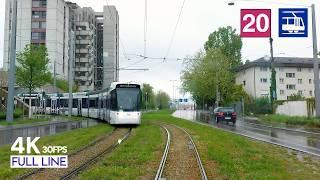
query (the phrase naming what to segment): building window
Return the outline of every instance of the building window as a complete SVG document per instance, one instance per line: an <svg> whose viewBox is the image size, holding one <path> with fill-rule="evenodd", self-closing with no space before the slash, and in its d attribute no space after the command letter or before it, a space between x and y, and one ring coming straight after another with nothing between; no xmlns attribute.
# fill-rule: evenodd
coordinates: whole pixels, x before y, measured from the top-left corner
<svg viewBox="0 0 320 180"><path fill-rule="evenodd" d="M312 84L312 79L309 79L309 84Z"/></svg>
<svg viewBox="0 0 320 180"><path fill-rule="evenodd" d="M45 29L46 27L46 22L32 22L32 28L35 29Z"/></svg>
<svg viewBox="0 0 320 180"><path fill-rule="evenodd" d="M260 71L266 72L267 70L268 72L268 67L260 67Z"/></svg>
<svg viewBox="0 0 320 180"><path fill-rule="evenodd" d="M310 97L311 96L313 96L312 91L311 89L309 92Z"/></svg>
<svg viewBox="0 0 320 180"><path fill-rule="evenodd" d="M298 95L301 95L302 97L302 90L298 90Z"/></svg>
<svg viewBox="0 0 320 180"><path fill-rule="evenodd" d="M284 84L284 78L279 78L279 80L280 84Z"/></svg>
<svg viewBox="0 0 320 180"><path fill-rule="evenodd" d="M267 83L267 78L261 78L260 81L262 83Z"/></svg>
<svg viewBox="0 0 320 180"><path fill-rule="evenodd" d="M32 11L32 18L37 19L42 18L46 18L46 11Z"/></svg>
<svg viewBox="0 0 320 180"><path fill-rule="evenodd" d="M283 67L279 67L279 71L282 72L283 72Z"/></svg>
<svg viewBox="0 0 320 180"><path fill-rule="evenodd" d="M283 95L284 94L284 90L280 90L280 95Z"/></svg>
<svg viewBox="0 0 320 180"><path fill-rule="evenodd" d="M32 3L32 7L46 7L47 5L47 1L45 0L33 0Z"/></svg>
<svg viewBox="0 0 320 180"><path fill-rule="evenodd" d="M302 79L298 79L298 84L302 84Z"/></svg>
<svg viewBox="0 0 320 180"><path fill-rule="evenodd" d="M288 90L295 90L295 85L289 84L286 86Z"/></svg>
<svg viewBox="0 0 320 180"><path fill-rule="evenodd" d="M243 86L247 85L246 84L246 81L243 81Z"/></svg>
<svg viewBox="0 0 320 180"><path fill-rule="evenodd" d="M31 35L31 39L34 40L45 40L46 34L45 32L32 32Z"/></svg>
<svg viewBox="0 0 320 180"><path fill-rule="evenodd" d="M289 78L295 78L295 73L286 73L286 77Z"/></svg>
<svg viewBox="0 0 320 180"><path fill-rule="evenodd" d="M297 69L298 72L301 72L302 70L301 66L300 68L299 66Z"/></svg>

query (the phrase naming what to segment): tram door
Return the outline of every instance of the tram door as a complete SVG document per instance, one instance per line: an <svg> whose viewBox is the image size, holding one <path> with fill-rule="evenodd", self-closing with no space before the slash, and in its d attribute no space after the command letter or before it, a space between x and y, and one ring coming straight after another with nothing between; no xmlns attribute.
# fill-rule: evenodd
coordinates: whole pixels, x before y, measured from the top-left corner
<svg viewBox="0 0 320 180"><path fill-rule="evenodd" d="M77 112L78 116L82 116L82 99L79 98L78 101Z"/></svg>
<svg viewBox="0 0 320 180"><path fill-rule="evenodd" d="M57 99L51 99L51 113L53 114L57 114Z"/></svg>

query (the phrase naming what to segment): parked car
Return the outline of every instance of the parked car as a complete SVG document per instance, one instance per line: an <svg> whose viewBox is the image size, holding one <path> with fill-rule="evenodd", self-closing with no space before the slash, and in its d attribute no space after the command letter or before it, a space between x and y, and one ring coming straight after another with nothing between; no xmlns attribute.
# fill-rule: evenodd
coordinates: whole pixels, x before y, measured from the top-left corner
<svg viewBox="0 0 320 180"><path fill-rule="evenodd" d="M234 126L235 125L237 117L237 113L235 112L234 108L230 107L218 107L214 109L213 113L213 117L217 124L218 123L221 121L226 121L227 123L232 122Z"/></svg>

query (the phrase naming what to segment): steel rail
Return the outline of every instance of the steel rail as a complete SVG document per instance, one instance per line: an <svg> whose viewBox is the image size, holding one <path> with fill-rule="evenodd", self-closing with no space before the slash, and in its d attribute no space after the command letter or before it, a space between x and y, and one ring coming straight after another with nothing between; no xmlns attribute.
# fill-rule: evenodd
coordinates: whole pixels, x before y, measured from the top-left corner
<svg viewBox="0 0 320 180"><path fill-rule="evenodd" d="M199 153L195 144L191 135L183 128L176 125L172 125L180 129L185 132L188 136L192 145L194 148L195 155L197 160L201 176L202 180L208 180L205 170L200 157Z"/></svg>
<svg viewBox="0 0 320 180"><path fill-rule="evenodd" d="M103 151L97 155L85 162L73 170L69 173L60 178L61 180L65 180L70 179L74 176L78 174L83 170L89 166L90 165L94 163L101 157L111 152L122 142L128 138L131 133L132 129L130 128L121 139L120 139L114 144L107 148Z"/></svg>
<svg viewBox="0 0 320 180"><path fill-rule="evenodd" d="M171 137L170 133L167 128L161 125L160 126L166 131L167 135L167 140L166 145L161 161L155 177L155 180L160 180L162 176L163 171L166 161L169 150L170 145Z"/></svg>

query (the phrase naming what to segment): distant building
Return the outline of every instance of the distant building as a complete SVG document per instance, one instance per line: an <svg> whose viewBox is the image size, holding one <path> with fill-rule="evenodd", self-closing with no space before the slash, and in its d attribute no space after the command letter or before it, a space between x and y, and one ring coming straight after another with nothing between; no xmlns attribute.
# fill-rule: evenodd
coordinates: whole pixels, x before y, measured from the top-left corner
<svg viewBox="0 0 320 180"><path fill-rule="evenodd" d="M314 81L313 62L313 58L302 58L280 57L275 57L276 85L277 100L287 100L290 95L297 94L301 95L307 98L314 97ZM254 61L245 63L244 65L236 69L236 83L242 85L247 93L253 97L256 98L268 96L270 95L271 78L270 61L265 60L263 57Z"/></svg>
<svg viewBox="0 0 320 180"><path fill-rule="evenodd" d="M52 1L48 0L17 0L17 20L16 27L17 25L16 38L16 52L20 52L26 45L31 43L37 45L44 44L47 48L50 61L49 62L49 70L53 73L55 67L58 78L67 79L68 69L68 41L69 29L68 24L64 23L68 18L68 9L65 4L64 0L56 0ZM11 30L12 4L13 0L6 0L5 26L4 47L4 62L3 64L4 70L8 70L9 65L10 39L9 41Z"/></svg>
<svg viewBox="0 0 320 180"><path fill-rule="evenodd" d="M74 77L75 82L79 87L80 91L95 90L103 89L109 87L112 81L119 81L119 18L117 10L114 6L105 6L103 12L96 12L91 8L87 7L81 8L76 3L66 2L63 0L17 0L17 21L16 52L23 50L26 45L31 43L37 45L43 44L47 46L49 58L49 70L58 78L68 80L69 57L72 42L75 45ZM7 71L9 66L10 40L12 13L12 4L13 0L6 0L4 51L4 70ZM71 32L75 33L75 41L71 42Z"/></svg>
<svg viewBox="0 0 320 180"><path fill-rule="evenodd" d="M104 6L104 10L103 15L104 16L103 23L103 68L104 66L103 73L103 88L109 87L111 83L115 81L119 81L119 16L115 6Z"/></svg>

